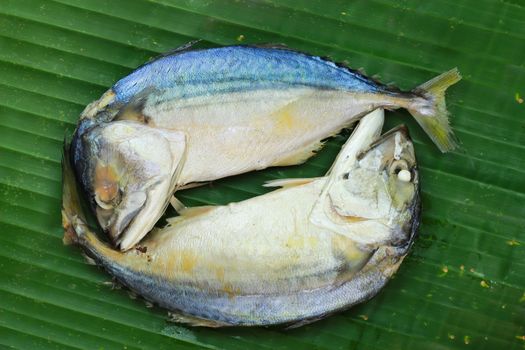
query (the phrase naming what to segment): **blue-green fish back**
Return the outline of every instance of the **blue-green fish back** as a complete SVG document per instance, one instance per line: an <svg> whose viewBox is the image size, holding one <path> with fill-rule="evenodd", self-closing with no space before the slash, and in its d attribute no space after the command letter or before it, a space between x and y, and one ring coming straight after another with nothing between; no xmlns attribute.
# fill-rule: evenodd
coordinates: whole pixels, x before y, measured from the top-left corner
<svg viewBox="0 0 525 350"><path fill-rule="evenodd" d="M118 103L126 103L144 91L155 90L167 90L181 98L210 94L265 89L283 89L302 86L322 89L345 90L356 92L386 92L386 87L356 72L328 60L287 49L243 46L226 47L178 52L162 57L144 65L112 86Z"/></svg>

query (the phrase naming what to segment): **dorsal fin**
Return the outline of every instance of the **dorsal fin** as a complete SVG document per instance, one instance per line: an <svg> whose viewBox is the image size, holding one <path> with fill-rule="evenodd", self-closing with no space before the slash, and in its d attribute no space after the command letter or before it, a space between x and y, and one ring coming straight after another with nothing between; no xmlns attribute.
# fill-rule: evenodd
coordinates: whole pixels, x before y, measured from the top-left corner
<svg viewBox="0 0 525 350"><path fill-rule="evenodd" d="M244 46L253 47L262 48L279 49L293 51L295 51L283 43L263 43L259 44L248 44Z"/></svg>
<svg viewBox="0 0 525 350"><path fill-rule="evenodd" d="M203 40L201 39L195 39L180 46L154 57L145 64L147 64L162 58L164 57L178 55L184 52L189 51L193 51L196 49L192 48Z"/></svg>
<svg viewBox="0 0 525 350"><path fill-rule="evenodd" d="M196 39L182 45L166 52L153 57L146 62L136 68L135 71L141 68L149 65L159 60L170 56L175 56L186 52L193 51L202 50L205 48L199 49L195 48L194 46L203 40L201 39Z"/></svg>
<svg viewBox="0 0 525 350"><path fill-rule="evenodd" d="M196 39L184 44L180 46L158 55L152 58L143 65L145 65L149 64L155 61L165 57L176 55L189 51L193 51L195 50L194 46L203 40L201 39Z"/></svg>

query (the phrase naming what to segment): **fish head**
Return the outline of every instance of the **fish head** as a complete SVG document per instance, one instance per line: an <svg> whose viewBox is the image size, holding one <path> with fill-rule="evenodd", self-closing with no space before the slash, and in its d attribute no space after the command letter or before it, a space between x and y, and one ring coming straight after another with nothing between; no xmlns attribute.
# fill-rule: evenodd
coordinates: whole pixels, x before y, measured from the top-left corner
<svg viewBox="0 0 525 350"><path fill-rule="evenodd" d="M404 256L412 243L419 225L420 202L419 191L419 174L413 145L406 126L399 126L380 137L356 157L356 161L347 181L347 195L345 203L348 209L346 215L352 215L376 222L381 230L375 231L375 235L371 241L383 244L391 244L397 247L397 256Z"/></svg>
<svg viewBox="0 0 525 350"><path fill-rule="evenodd" d="M384 115L382 110L376 110L362 118L352 134L341 150L327 176L322 191L310 214L310 221L317 226L323 227L347 237L364 247L372 248L393 245L399 248L398 256L402 256L410 246L417 229L419 221L419 178L413 144L406 128L401 126L381 135Z"/></svg>
<svg viewBox="0 0 525 350"><path fill-rule="evenodd" d="M412 208L419 199L419 177L417 163L413 144L409 135L408 130L403 124L384 134L367 148L357 156L357 166L361 169L366 170L369 175L376 178L376 183L379 184L376 192L381 192L385 193L389 207L397 212L403 212L408 208Z"/></svg>
<svg viewBox="0 0 525 350"><path fill-rule="evenodd" d="M406 128L402 126L390 131L370 142L360 143L356 146L362 146L354 158L342 164L332 176L327 188L327 200L319 208L327 208L324 212L318 211L312 220L317 224L328 221L333 222L329 227L365 246L394 245L400 248L399 256L403 255L410 245L416 232L419 221L419 178L414 149Z"/></svg>
<svg viewBox="0 0 525 350"><path fill-rule="evenodd" d="M72 147L73 162L77 176L101 227L105 230L116 245L123 251L132 247L151 229L162 214L174 190L179 163L183 158L185 143L185 134L159 130L140 123L125 121L106 123L96 123L90 120L82 120L73 138Z"/></svg>

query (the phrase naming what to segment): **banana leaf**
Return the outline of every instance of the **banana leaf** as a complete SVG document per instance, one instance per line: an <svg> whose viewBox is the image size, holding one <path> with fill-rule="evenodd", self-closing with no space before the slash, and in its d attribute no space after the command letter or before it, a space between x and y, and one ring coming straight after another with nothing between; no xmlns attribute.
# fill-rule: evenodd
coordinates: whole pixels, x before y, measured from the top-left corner
<svg viewBox="0 0 525 350"><path fill-rule="evenodd" d="M133 0L0 0L0 348L34 349L184 349L189 348L242 349L525 349L525 102L525 6L520 0L361 1ZM132 298L125 289L113 289L110 278L97 267L86 264L78 249L63 246L60 216L61 194L60 161L64 136L70 135L84 106L101 95L113 83L150 58L195 39L202 39L201 46L260 43L282 43L297 49L347 62L353 68L363 67L369 75L380 74L381 81L409 89L456 65L465 78L450 90L447 98L453 127L462 142L461 149L443 156L406 112L387 112L387 128L405 122L413 135L421 171L423 214L419 238L396 276L378 296L360 306L299 329L263 328L202 329L168 322L164 309L146 307L141 298ZM319 176L328 169L348 133L330 139L323 151L302 166L275 168L226 179L179 194L187 205L220 204L245 199L265 192L262 183L268 179Z"/></svg>

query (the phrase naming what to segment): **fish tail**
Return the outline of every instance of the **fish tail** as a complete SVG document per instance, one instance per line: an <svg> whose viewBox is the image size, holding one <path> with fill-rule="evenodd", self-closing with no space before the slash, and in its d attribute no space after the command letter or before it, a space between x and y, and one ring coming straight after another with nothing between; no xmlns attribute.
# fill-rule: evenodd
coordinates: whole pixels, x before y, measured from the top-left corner
<svg viewBox="0 0 525 350"><path fill-rule="evenodd" d="M112 263L117 264L121 261L124 256L122 253L113 249L97 237L96 233L92 231L79 215L71 216L71 213L64 209L62 211L62 222L64 230L63 243L66 245L75 245L80 246L83 251L83 255L89 265L101 265L106 267Z"/></svg>
<svg viewBox="0 0 525 350"><path fill-rule="evenodd" d="M63 241L64 245L74 245L78 244L79 237L72 223L72 219L69 216L65 210L62 210L62 224L64 231Z"/></svg>
<svg viewBox="0 0 525 350"><path fill-rule="evenodd" d="M62 176L63 180L62 195L62 225L64 229L63 243L66 245L80 245L88 255L98 261L102 261L107 257L118 258L122 255L114 250L98 239L97 235L89 228L84 212L75 178L74 172L72 168L70 156L70 144L64 141L64 151L62 161Z"/></svg>
<svg viewBox="0 0 525 350"><path fill-rule="evenodd" d="M407 109L417 121L427 134L443 153L454 150L458 145L458 140L451 128L449 122L445 99L445 92L447 88L461 80L461 75L456 67L446 72L417 87L412 91L417 97L413 98Z"/></svg>
<svg viewBox="0 0 525 350"><path fill-rule="evenodd" d="M119 251L113 249L97 237L96 233L89 229L82 205L74 172L72 168L69 142L64 141L64 151L62 161L62 176L63 180L62 193L62 225L64 229L63 243L66 245L77 245L81 247L89 264L103 265L107 270L109 266L116 265L123 259L124 255Z"/></svg>
<svg viewBox="0 0 525 350"><path fill-rule="evenodd" d="M71 163L70 144L65 140L64 145L62 161L62 225L64 229L63 244L68 245L75 244L82 245L83 239L86 234L89 230L83 229L87 226L83 208L82 206L74 172Z"/></svg>

